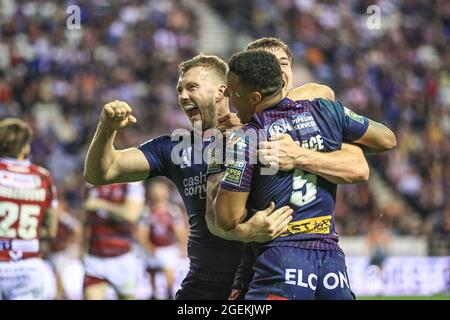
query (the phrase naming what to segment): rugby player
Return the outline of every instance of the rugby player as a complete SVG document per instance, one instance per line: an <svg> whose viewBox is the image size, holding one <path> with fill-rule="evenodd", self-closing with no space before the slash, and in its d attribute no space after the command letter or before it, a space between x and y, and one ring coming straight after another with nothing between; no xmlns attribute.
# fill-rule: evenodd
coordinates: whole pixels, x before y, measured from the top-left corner
<svg viewBox="0 0 450 320"><path fill-rule="evenodd" d="M227 77L231 100L238 110L238 115L244 123L250 121L243 129L246 134L238 135L231 150L238 156L243 153L247 156L241 161L233 161L228 164L215 204L216 214L216 223L225 231L233 228L247 216L246 204L250 213L273 199L277 206L287 204L295 207L294 218L286 233L265 245L259 247L260 253L254 267L256 271L246 298L251 299L315 299L350 299L354 297L349 287L342 250L339 248L333 222L336 185L318 175L317 168L307 162L295 163L301 167L286 173L279 173L271 176L261 175L261 166L250 163L251 146L256 146L256 141L248 141L249 132L256 129L263 129L269 138L279 134L281 127L303 146L296 156L313 153L317 158L321 158L318 151L331 151L340 149L343 140L358 141L367 133L369 124L368 119L355 114L337 102L320 99L310 102L305 100L296 102L285 98L287 94L282 89L282 72L276 57L262 50L256 50L236 54L230 61L230 68ZM311 152L308 148L317 150Z"/></svg>
<svg viewBox="0 0 450 320"><path fill-rule="evenodd" d="M0 121L0 299L13 300L45 299L45 277L46 267L43 260L40 245L40 240L49 239L56 235L57 227L57 216L55 210L57 206L56 191L53 185L50 173L45 169L32 163L28 159L32 137L32 129L27 123L19 119L8 118Z"/></svg>

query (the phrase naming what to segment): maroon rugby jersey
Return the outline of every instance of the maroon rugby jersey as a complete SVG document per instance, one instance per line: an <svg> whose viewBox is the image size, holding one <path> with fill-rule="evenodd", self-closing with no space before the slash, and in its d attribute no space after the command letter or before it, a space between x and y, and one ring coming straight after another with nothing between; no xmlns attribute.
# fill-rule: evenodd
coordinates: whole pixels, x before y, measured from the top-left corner
<svg viewBox="0 0 450 320"><path fill-rule="evenodd" d="M183 214L177 206L173 205L168 205L161 207L152 207L148 209L148 215L144 223L149 226L150 230L149 240L157 247L162 247L172 245L176 243L175 227L181 223L183 223Z"/></svg>
<svg viewBox="0 0 450 320"><path fill-rule="evenodd" d="M41 167L33 164L28 160L20 160L8 158L0 158L0 261L13 261L27 258L40 256L39 244L40 232L44 217L48 208L57 206L56 191L53 185L51 177L48 171Z"/></svg>
<svg viewBox="0 0 450 320"><path fill-rule="evenodd" d="M58 220L58 224L57 233L54 239L52 239L50 246L50 250L54 253L63 251L67 249L68 245L75 241L75 235L76 229L79 223L77 219L67 212L65 212L62 217Z"/></svg>
<svg viewBox="0 0 450 320"><path fill-rule="evenodd" d="M88 253L94 255L104 257L111 257L121 255L130 251L133 239L133 235L134 225L124 220L116 219L110 216L108 212L104 210L96 210L96 212L90 212L87 216L87 222L90 227L90 236ZM90 190L89 197L93 197L105 200L118 205L122 205L126 202L127 198L133 198L144 202L145 191L142 183L129 183L127 184L114 184L97 187Z"/></svg>

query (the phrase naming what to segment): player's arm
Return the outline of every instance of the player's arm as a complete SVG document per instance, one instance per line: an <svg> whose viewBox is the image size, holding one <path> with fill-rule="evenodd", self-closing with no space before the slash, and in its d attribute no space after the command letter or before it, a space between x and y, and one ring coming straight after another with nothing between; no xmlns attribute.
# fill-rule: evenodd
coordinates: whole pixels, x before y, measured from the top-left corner
<svg viewBox="0 0 450 320"><path fill-rule="evenodd" d="M353 142L363 146L364 152L371 153L379 153L391 150L395 148L397 144L396 138L394 133L388 128L382 124L372 120L368 119L369 123L368 129L364 135L359 139Z"/></svg>
<svg viewBox="0 0 450 320"><path fill-rule="evenodd" d="M122 204L113 203L106 200L93 197L89 197L85 203L86 210L91 211L102 209L106 211L110 214L113 219L124 220L130 223L133 223L137 221L142 211L143 207L143 203L140 199L136 199L132 197L127 197L124 203Z"/></svg>
<svg viewBox="0 0 450 320"><path fill-rule="evenodd" d="M362 146L365 153L379 153L391 150L396 147L397 142L394 133L388 128L382 124L372 120L368 119L369 125L365 134L359 139L353 142ZM312 100L317 98L321 98L331 100L335 100L335 95L333 90L328 86L315 83L309 83L300 87L292 89L288 94L288 98L295 100Z"/></svg>
<svg viewBox="0 0 450 320"><path fill-rule="evenodd" d="M258 153L259 159L262 163L270 165L278 165L279 169L283 171L288 171L295 168L304 170L320 176L333 183L338 184L358 183L367 181L369 177L369 167L361 148L357 146L349 144L342 144L342 149L330 152L320 152L304 148L300 146L293 140L289 134L281 134L273 137L270 141L260 142Z"/></svg>
<svg viewBox="0 0 450 320"><path fill-rule="evenodd" d="M218 225L216 215L213 209L213 203L218 191L220 183L225 173L217 173L208 176L207 185L207 193L206 212L205 217L209 231L216 236L224 239L245 242L267 242L272 240L277 237L285 231L289 223L292 219L292 213L294 211L287 206L274 210L275 206L272 202L267 209L256 212L248 221L239 223L233 228L226 230Z"/></svg>
<svg viewBox="0 0 450 320"><path fill-rule="evenodd" d="M325 85L314 83L308 83L301 86L290 90L287 97L292 100L312 100L318 98L322 98L330 100L335 100L335 95L333 90L329 87Z"/></svg>
<svg viewBox="0 0 450 320"><path fill-rule="evenodd" d="M155 246L153 244L150 240L150 235L151 229L150 231L150 226L146 224L140 223L138 226L137 234L137 238L142 247L151 254L153 254L155 250Z"/></svg>
<svg viewBox="0 0 450 320"><path fill-rule="evenodd" d="M246 216L247 212L246 207L246 203L249 196L249 192L236 192L227 190L220 187L219 188L216 199L213 203L213 209L216 214L216 223L218 227L225 231L231 230L235 228L243 221Z"/></svg>
<svg viewBox="0 0 450 320"><path fill-rule="evenodd" d="M132 114L132 108L125 102L116 100L104 105L101 113L100 120L97 129L89 147L85 161L84 174L85 180L96 186L106 184L121 182L128 182L144 180L148 177L150 170L150 166L143 153L138 148L131 148L123 150L116 150L113 145L117 130L125 128L137 121Z"/></svg>
<svg viewBox="0 0 450 320"><path fill-rule="evenodd" d="M55 237L57 233L58 223L58 213L56 209L55 208L49 207L46 211L41 229L40 236L41 239L50 239Z"/></svg>

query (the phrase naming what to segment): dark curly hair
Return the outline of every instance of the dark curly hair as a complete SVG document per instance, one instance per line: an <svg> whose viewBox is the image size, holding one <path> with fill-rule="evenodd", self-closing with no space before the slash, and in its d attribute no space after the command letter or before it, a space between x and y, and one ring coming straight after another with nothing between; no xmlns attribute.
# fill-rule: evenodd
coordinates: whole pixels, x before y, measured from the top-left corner
<svg viewBox="0 0 450 320"><path fill-rule="evenodd" d="M242 84L252 91L257 91L261 93L263 97L272 95L278 92L282 87L282 74L280 65L275 55L266 51L258 49L260 50L253 50L240 52L233 55L228 62L229 70L238 76Z"/></svg>

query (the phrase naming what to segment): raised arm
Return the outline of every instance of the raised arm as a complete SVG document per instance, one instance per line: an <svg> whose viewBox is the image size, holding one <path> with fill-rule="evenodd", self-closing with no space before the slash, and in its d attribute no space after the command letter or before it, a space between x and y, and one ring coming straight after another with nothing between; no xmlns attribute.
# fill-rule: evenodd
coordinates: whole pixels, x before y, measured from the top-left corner
<svg viewBox="0 0 450 320"><path fill-rule="evenodd" d="M133 223L137 221L141 213L143 206L143 202L139 200L132 198L128 199L122 204L113 203L106 200L92 197L87 200L85 204L85 208L89 211L93 211L97 210L102 209L108 212L113 219L118 220L124 220L130 223Z"/></svg>
<svg viewBox="0 0 450 320"><path fill-rule="evenodd" d="M375 121L369 119L369 125L367 130L365 134L359 139L353 142L363 146L364 151L368 153L379 153L383 152L388 151L395 148L397 144L396 138L393 132L388 128L382 124Z"/></svg>
<svg viewBox="0 0 450 320"><path fill-rule="evenodd" d="M131 148L123 150L116 150L113 145L117 130L125 128L136 122L136 118L131 114L133 109L125 102L116 100L104 105L101 114L98 126L85 158L84 176L87 182L97 186L107 184L123 182L131 182L143 180L147 178L150 171L150 167L143 153L138 148Z"/></svg>

